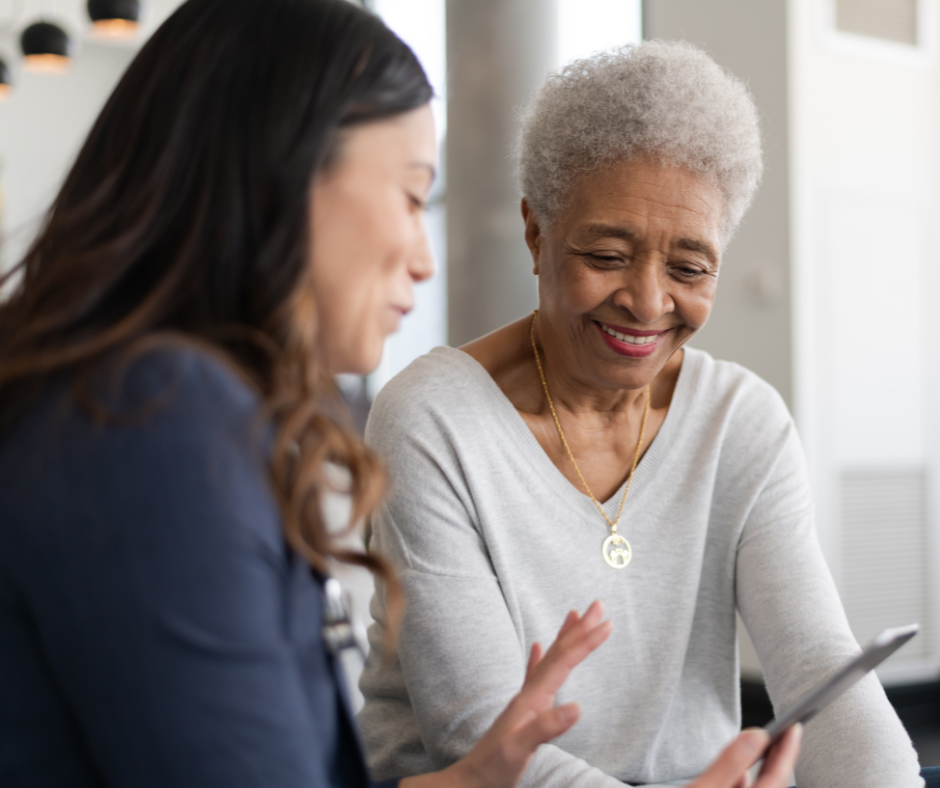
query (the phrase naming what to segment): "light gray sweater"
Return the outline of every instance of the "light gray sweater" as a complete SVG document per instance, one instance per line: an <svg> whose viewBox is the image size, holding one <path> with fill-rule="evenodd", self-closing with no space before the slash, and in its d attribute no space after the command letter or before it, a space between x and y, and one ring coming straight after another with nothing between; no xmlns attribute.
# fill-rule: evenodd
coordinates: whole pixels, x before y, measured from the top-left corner
<svg viewBox="0 0 940 788"><path fill-rule="evenodd" d="M778 394L750 371L687 349L666 421L636 471L619 530L632 543L633 561L624 571L610 568L601 558L601 545L610 530L589 499L558 471L497 385L479 364L462 351L441 347L417 360L382 390L372 412L366 437L388 464L392 477L391 496L373 523L372 546L397 564L408 600L397 659L380 658L385 616L381 587L372 603L371 655L360 683L367 703L359 718L376 777L406 776L444 767L467 752L519 688L532 642L550 643L567 612L601 598L615 627L609 640L574 671L557 700L580 702L583 717L571 731L537 751L522 786L595 788L682 782L703 771L740 728L735 609L739 610L757 650L776 709L785 708L858 650L817 541L803 454L792 420ZM869 676L807 725L797 775L800 788L913 788L923 785L911 743L875 676ZM622 490L604 505L614 518Z"/></svg>

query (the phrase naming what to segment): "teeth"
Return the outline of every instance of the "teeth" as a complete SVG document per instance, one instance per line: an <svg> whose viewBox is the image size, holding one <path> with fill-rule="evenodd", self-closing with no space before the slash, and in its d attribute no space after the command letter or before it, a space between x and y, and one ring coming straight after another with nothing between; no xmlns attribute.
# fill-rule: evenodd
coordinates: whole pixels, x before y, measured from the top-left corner
<svg viewBox="0 0 940 788"><path fill-rule="evenodd" d="M616 331L605 324L600 324L603 330L611 336L622 342L635 345L646 345L657 341L658 335L654 335L641 337L626 335Z"/></svg>

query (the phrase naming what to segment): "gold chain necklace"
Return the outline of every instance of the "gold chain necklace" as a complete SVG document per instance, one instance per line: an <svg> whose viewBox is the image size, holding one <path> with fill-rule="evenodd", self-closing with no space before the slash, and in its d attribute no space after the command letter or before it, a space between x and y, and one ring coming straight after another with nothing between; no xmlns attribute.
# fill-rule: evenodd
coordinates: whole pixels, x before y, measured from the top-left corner
<svg viewBox="0 0 940 788"><path fill-rule="evenodd" d="M551 397L535 340L535 328L539 310L534 310L530 333L533 351L544 391L559 435L565 450L585 490L600 513L609 525L611 533L604 541L602 548L602 556L607 564L616 569L624 569L632 560L632 549L627 539L618 533L618 526L641 453L651 398L649 385L646 389L646 397L639 438L632 466L615 520L609 518L591 490L579 468L564 434Z"/></svg>

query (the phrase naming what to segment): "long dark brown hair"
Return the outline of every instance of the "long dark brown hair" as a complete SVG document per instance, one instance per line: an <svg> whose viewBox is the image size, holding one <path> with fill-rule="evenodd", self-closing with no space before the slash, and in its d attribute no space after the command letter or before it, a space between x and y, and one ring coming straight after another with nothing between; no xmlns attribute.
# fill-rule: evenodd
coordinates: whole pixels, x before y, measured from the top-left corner
<svg viewBox="0 0 940 788"><path fill-rule="evenodd" d="M0 309L0 435L56 375L71 374L77 382L107 358L128 357L162 337L182 337L222 355L256 387L277 430L269 467L289 544L320 570L331 556L363 564L389 577L379 558L347 554L332 547L320 505L329 486L324 467L329 460L351 471L354 520L362 518L379 502L385 478L377 459L336 416L336 387L317 359L318 312L309 287L309 211L312 179L337 157L345 128L416 109L431 100L431 88L415 56L378 18L344 0L189 0L157 31L128 69L93 127L38 236L20 264L0 282L14 289Z"/></svg>

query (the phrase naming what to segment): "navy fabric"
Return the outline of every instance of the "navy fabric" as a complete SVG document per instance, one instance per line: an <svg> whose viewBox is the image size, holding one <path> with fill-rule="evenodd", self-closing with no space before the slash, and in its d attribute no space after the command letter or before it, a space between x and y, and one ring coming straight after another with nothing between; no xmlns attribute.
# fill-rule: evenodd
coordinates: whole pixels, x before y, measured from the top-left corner
<svg viewBox="0 0 940 788"><path fill-rule="evenodd" d="M67 381L50 389L0 441L0 784L5 788L195 787L202 788L310 788L369 785L338 671L322 642L322 583L286 545L264 465L265 430L254 394L222 364L195 350L153 351L135 362L119 385L112 380L98 387L122 422L98 425L73 403Z"/></svg>

